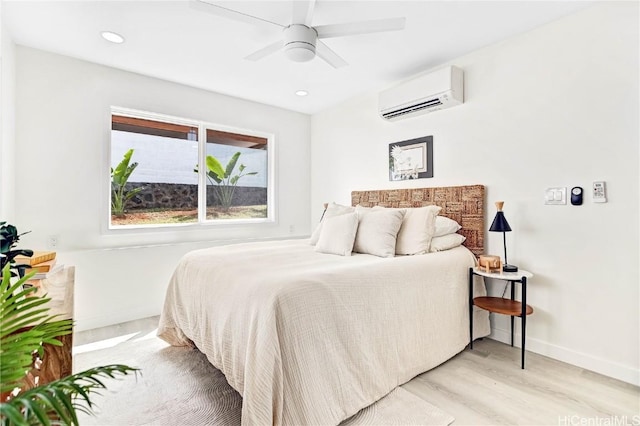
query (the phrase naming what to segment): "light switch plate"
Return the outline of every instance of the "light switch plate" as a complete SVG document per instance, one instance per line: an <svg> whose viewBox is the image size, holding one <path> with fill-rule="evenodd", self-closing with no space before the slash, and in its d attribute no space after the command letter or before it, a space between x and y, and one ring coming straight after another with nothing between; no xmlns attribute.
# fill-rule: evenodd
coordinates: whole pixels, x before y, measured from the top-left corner
<svg viewBox="0 0 640 426"><path fill-rule="evenodd" d="M552 188L547 188L545 191L545 205L566 205L567 203L566 191L566 187L554 187Z"/></svg>

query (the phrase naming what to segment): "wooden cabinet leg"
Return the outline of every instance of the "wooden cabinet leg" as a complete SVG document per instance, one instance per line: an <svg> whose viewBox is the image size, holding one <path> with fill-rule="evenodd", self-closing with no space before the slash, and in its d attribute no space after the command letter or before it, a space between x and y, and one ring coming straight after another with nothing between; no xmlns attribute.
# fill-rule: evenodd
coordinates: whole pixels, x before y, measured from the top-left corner
<svg viewBox="0 0 640 426"><path fill-rule="evenodd" d="M62 346L55 346L47 344L44 347L44 355L38 373L40 385L68 376L72 374L72 334L56 338L62 343Z"/></svg>

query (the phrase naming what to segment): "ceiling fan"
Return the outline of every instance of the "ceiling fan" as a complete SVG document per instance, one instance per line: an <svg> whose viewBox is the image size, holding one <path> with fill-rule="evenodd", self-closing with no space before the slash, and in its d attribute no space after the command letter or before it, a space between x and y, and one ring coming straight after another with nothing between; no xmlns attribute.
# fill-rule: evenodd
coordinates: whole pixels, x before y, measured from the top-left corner
<svg viewBox="0 0 640 426"><path fill-rule="evenodd" d="M345 67L348 63L319 39L388 31L403 30L405 25L405 18L391 18L330 25L311 26L312 19L316 0L293 0L292 22L286 25L224 7L211 1L201 0L193 0L189 3L193 8L217 15L251 24L269 28L280 27L283 33L283 38L245 57L245 59L256 61L282 49L287 57L292 61L301 62L309 61L317 55L322 59L335 68Z"/></svg>

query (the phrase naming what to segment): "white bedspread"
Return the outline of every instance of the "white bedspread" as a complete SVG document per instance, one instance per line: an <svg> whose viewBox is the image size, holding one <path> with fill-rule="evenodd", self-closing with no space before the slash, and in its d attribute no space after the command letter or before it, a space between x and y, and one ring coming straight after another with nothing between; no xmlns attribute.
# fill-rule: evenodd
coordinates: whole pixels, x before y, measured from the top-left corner
<svg viewBox="0 0 640 426"><path fill-rule="evenodd" d="M228 381L243 397L242 425L267 425L338 424L417 375L438 365L464 349L469 339L468 304L468 268L474 264L474 256L464 247L427 255L383 258L359 254L347 257L316 253L306 239L223 246L191 252L179 262L169 285L157 335L172 345L194 345L205 354L212 364L224 373ZM485 336L489 333L488 314L474 315L477 326L473 336ZM484 294L484 287L477 283L477 294Z"/></svg>

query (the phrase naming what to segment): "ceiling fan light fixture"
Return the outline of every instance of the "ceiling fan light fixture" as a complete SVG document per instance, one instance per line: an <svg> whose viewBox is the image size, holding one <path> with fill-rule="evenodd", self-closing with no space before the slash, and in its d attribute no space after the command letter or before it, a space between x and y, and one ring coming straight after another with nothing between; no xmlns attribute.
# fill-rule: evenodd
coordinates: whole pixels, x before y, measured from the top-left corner
<svg viewBox="0 0 640 426"><path fill-rule="evenodd" d="M315 57L316 51L316 46L317 34L314 29L301 24L293 24L283 29L284 41L284 51L286 56L291 60L297 62L306 62L311 60Z"/></svg>
<svg viewBox="0 0 640 426"><path fill-rule="evenodd" d="M297 62L306 62L312 60L315 56L315 46L310 45L305 43L295 42L289 44L285 46L285 55L291 60Z"/></svg>

